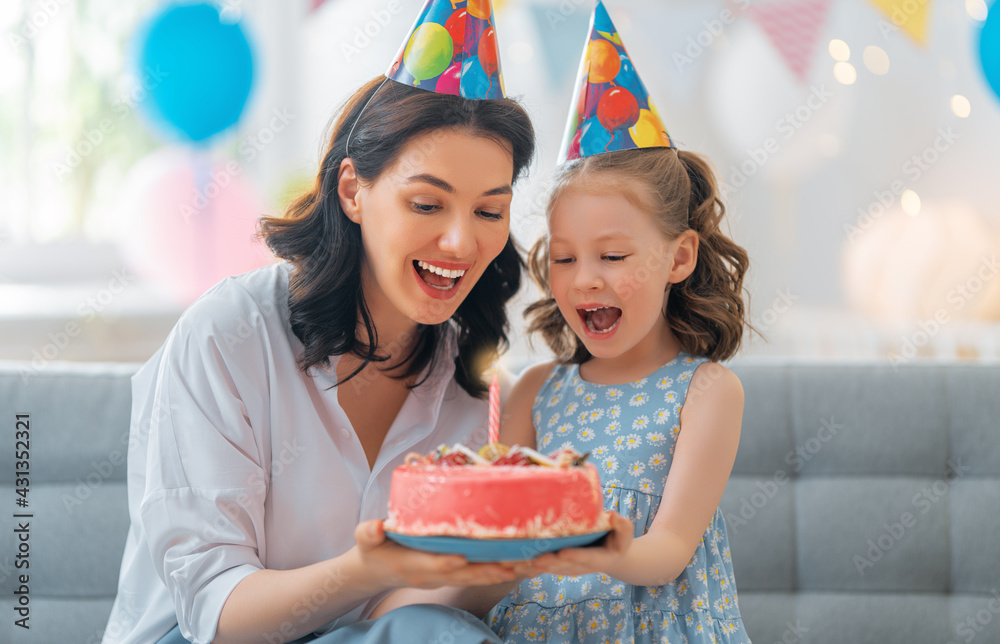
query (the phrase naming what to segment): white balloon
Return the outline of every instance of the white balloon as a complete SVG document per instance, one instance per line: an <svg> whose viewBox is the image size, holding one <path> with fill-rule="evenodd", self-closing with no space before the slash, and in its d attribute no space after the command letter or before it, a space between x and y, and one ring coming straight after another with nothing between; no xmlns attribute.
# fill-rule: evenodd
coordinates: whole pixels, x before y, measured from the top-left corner
<svg viewBox="0 0 1000 644"><path fill-rule="evenodd" d="M735 158L752 160L753 172L778 178L799 178L816 168L828 155L837 153L838 141L845 136L852 121L856 102L852 87L842 85L832 77L832 62L824 56L821 42L817 42L808 84L800 84L764 32L750 20L744 20L730 28L730 44L715 55L709 68L708 105L710 116Z"/></svg>

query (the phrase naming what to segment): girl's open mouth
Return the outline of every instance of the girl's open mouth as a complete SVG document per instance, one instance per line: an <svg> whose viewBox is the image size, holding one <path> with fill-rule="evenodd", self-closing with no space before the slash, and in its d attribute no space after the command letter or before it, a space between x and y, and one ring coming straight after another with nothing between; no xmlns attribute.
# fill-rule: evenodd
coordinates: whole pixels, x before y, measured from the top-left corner
<svg viewBox="0 0 1000 644"><path fill-rule="evenodd" d="M622 315L621 309L614 307L596 307L594 308L577 309L578 314L588 330L594 334L601 335L610 333L617 327Z"/></svg>

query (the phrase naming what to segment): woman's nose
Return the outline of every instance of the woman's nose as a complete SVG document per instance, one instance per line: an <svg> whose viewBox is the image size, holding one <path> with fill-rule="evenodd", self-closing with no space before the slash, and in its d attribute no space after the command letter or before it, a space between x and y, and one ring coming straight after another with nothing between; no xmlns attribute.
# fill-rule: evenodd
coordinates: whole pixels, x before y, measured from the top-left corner
<svg viewBox="0 0 1000 644"><path fill-rule="evenodd" d="M439 239L439 248L458 258L467 258L473 254L477 245L475 237L475 232L469 217L461 214L456 214L448 219L446 226Z"/></svg>

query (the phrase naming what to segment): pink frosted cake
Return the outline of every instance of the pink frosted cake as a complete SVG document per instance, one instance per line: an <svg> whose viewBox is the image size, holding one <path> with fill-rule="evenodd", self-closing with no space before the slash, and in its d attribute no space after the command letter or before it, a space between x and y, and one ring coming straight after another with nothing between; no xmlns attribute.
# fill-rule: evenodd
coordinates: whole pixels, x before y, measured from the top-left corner
<svg viewBox="0 0 1000 644"><path fill-rule="evenodd" d="M443 446L428 456L413 454L393 472L385 530L415 536L448 536L485 539L550 538L586 534L609 529L609 523L603 511L602 492L596 468L575 452L566 449L547 458L528 448L487 445L478 454L459 445L450 449Z"/></svg>

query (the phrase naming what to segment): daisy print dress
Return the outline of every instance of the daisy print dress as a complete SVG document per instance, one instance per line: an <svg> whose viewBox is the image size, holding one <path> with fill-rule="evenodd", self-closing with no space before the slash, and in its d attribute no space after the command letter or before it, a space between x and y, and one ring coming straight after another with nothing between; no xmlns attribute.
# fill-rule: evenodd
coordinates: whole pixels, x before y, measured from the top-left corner
<svg viewBox="0 0 1000 644"><path fill-rule="evenodd" d="M545 574L523 581L492 610L487 621L504 642L595 643L750 644L739 611L727 534L722 513L718 508L686 568L675 580L663 586L632 586L602 573L574 576ZM695 369L706 360L682 353L648 377L625 385L599 385L582 380L578 365L559 365L549 375L532 406L538 449L545 454L566 445L589 454L601 476L605 509L615 511L633 521L636 538L647 533L659 506L680 428L679 414Z"/></svg>

